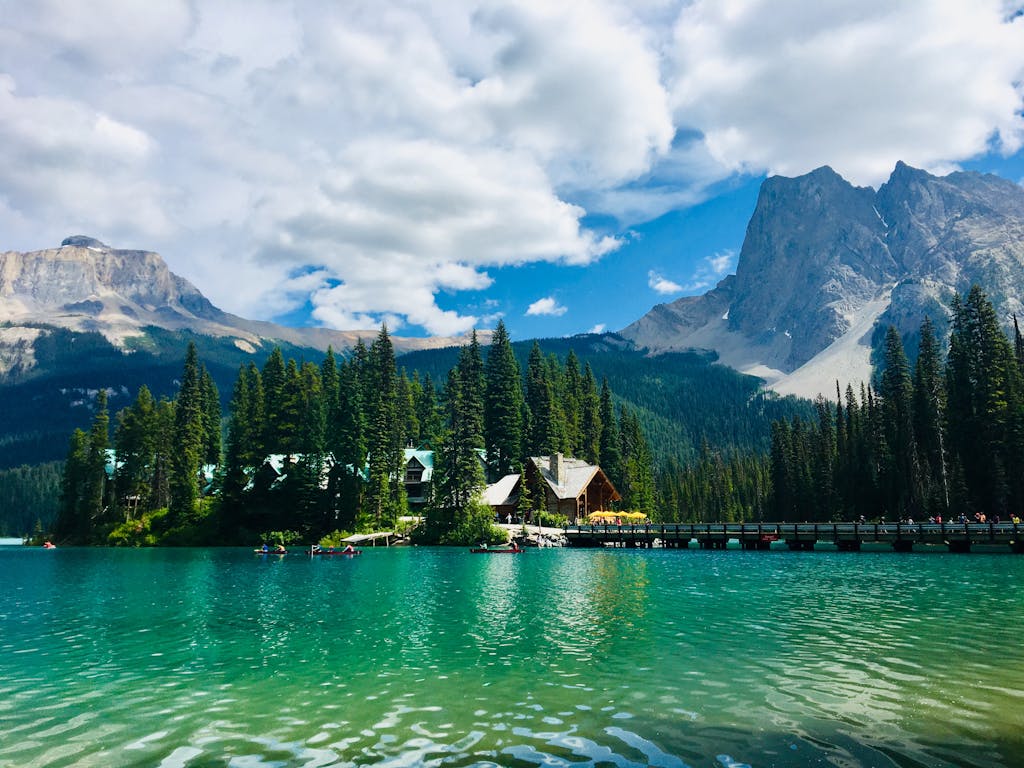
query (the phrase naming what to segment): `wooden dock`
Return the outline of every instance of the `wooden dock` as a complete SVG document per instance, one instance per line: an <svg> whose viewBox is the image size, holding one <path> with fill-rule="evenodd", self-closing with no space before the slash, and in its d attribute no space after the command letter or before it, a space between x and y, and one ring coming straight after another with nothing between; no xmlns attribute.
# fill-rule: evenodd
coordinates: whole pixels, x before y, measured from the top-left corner
<svg viewBox="0 0 1024 768"><path fill-rule="evenodd" d="M791 550L812 551L818 543L834 545L841 551L860 551L864 544L884 544L899 552L909 552L927 545L945 547L951 552L967 553L976 547L1004 546L1014 553L1024 554L1024 524L1002 523L893 523L691 523L631 525L587 525L566 527L563 534L569 547L690 548L692 541L701 549L726 549L729 542L736 541L743 550L767 551L785 544Z"/></svg>

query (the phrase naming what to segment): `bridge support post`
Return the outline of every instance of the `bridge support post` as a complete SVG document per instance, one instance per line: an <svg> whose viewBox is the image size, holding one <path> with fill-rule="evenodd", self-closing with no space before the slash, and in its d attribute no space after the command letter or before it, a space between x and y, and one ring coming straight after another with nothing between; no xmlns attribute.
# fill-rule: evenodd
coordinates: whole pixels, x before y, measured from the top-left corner
<svg viewBox="0 0 1024 768"><path fill-rule="evenodd" d="M859 552L861 549L861 543L859 539L855 540L846 540L836 541L837 550L844 552Z"/></svg>
<svg viewBox="0 0 1024 768"><path fill-rule="evenodd" d="M790 539L786 541L787 547L792 551L813 551L815 541L808 539Z"/></svg>
<svg viewBox="0 0 1024 768"><path fill-rule="evenodd" d="M913 542L908 540L900 539L892 542L893 551L903 553L912 552L913 548Z"/></svg>
<svg viewBox="0 0 1024 768"><path fill-rule="evenodd" d="M971 544L969 540L963 539L965 540L952 540L948 541L948 548L951 553L970 553L971 549Z"/></svg>

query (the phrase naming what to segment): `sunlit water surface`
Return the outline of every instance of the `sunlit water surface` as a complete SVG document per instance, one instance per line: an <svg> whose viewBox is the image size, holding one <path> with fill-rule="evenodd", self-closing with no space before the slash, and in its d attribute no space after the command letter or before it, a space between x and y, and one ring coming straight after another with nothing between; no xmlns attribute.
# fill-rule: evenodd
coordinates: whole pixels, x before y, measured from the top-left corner
<svg viewBox="0 0 1024 768"><path fill-rule="evenodd" d="M0 550L0 766L470 766L980 766L1024 766L1024 557L1008 555L786 553L534 550L514 557L437 549L370 549L358 558L263 557L241 550L18 549Z"/></svg>

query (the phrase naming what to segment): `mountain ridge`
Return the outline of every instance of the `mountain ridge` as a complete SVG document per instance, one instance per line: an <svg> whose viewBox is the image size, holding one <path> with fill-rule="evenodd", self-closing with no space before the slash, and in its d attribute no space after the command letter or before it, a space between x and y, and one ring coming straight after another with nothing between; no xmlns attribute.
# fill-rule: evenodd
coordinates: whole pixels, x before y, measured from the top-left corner
<svg viewBox="0 0 1024 768"><path fill-rule="evenodd" d="M86 235L68 236L59 247L28 252L8 251L0 253L0 362L0 380L19 380L31 375L36 362L33 347L48 328L60 328L83 333L96 332L127 353L132 339L144 338L149 327L175 332L186 331L231 340L243 352L266 350L281 342L323 351L330 345L340 351L376 336L377 331L341 331L325 328L298 328L242 318L218 309L189 281L171 272L163 258L153 251L114 248ZM416 338L392 336L396 352L435 348L462 343L462 338L436 337Z"/></svg>
<svg viewBox="0 0 1024 768"><path fill-rule="evenodd" d="M844 384L870 380L873 346L878 343L879 329L893 323L905 339L913 339L926 313L944 330L952 295L965 293L972 283L980 284L990 295L1006 327L1022 308L1020 297L1024 289L1024 189L1002 177L963 171L939 177L899 162L887 182L877 190L852 186L827 165L795 178L776 176L764 181L748 225L735 272L708 292L657 306L621 331L621 335L653 354L690 349L714 350L722 363L764 379L777 392L811 397L834 392L836 379Z"/></svg>

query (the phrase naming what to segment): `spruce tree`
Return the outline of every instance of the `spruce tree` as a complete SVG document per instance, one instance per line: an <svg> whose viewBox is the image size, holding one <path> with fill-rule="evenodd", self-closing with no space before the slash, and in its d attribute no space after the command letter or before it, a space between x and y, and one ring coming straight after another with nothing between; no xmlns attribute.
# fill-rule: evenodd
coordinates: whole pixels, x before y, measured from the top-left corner
<svg viewBox="0 0 1024 768"><path fill-rule="evenodd" d="M94 419L89 433L87 474L83 501L83 517L88 517L92 524L111 522L106 519L107 503L107 472L109 440L109 416L107 406L108 399L106 388L101 388L96 396Z"/></svg>
<svg viewBox="0 0 1024 768"><path fill-rule="evenodd" d="M60 505L53 532L56 540L74 543L82 543L88 539L91 529L91 521L85 510L84 501L89 471L89 438L87 433L80 429L75 429L71 436L62 474Z"/></svg>
<svg viewBox="0 0 1024 768"><path fill-rule="evenodd" d="M601 419L601 402L592 370L589 361L585 367L582 384L580 429L581 433L581 446L579 456L591 464L599 464L601 457L600 453L602 424Z"/></svg>
<svg viewBox="0 0 1024 768"><path fill-rule="evenodd" d="M141 386L133 404L117 414L117 425L114 435L114 444L117 461L115 477L115 503L119 505L124 519L130 520L139 512L152 510L152 477L155 464L157 430L156 419L156 403L147 387Z"/></svg>
<svg viewBox="0 0 1024 768"><path fill-rule="evenodd" d="M620 446L619 431L611 395L611 390L605 377L602 382L600 398L600 420L601 426L600 449L600 465L613 484L617 487L622 483L623 477L622 456Z"/></svg>
<svg viewBox="0 0 1024 768"><path fill-rule="evenodd" d="M493 482L515 471L521 464L523 449L523 417L524 401L520 368L516 359L503 321L499 321L493 335L491 345L488 351L485 371L486 383L483 414L484 418L484 439L489 479Z"/></svg>
<svg viewBox="0 0 1024 768"><path fill-rule="evenodd" d="M462 348L457 366L450 371L446 391L448 428L435 453L435 490L433 506L429 511L427 523L431 539L444 542L457 530L467 526L475 509L474 499L483 487L485 482L479 454L484 444L483 429L483 410L478 378L479 372L479 349L471 345Z"/></svg>
<svg viewBox="0 0 1024 768"><path fill-rule="evenodd" d="M1013 434L1020 389L1020 376L1011 345L999 326L995 311L980 287L973 286L964 302L954 301L954 314L947 368L948 413L950 445L962 470L970 502L974 510L990 515L1005 515L1014 502L1010 497L1011 483L1007 475L1014 456Z"/></svg>
<svg viewBox="0 0 1024 768"><path fill-rule="evenodd" d="M880 387L882 428L888 448L887 463L882 469L886 494L886 507L900 519L916 514L920 508L920 480L917 461L917 450L914 438L913 387L909 366L899 333L894 326L889 326L885 340L884 367L881 377Z"/></svg>
<svg viewBox="0 0 1024 768"><path fill-rule="evenodd" d="M442 414L438 404L437 391L433 381L428 372L424 376L417 395L415 405L417 419L420 429L420 436L419 445L433 445L440 436L442 429Z"/></svg>
<svg viewBox="0 0 1024 768"><path fill-rule="evenodd" d="M368 480L364 501L365 524L380 529L394 526L398 516L405 508L402 437L397 404L397 373L393 346L386 328L382 328L369 351L364 380L367 412Z"/></svg>
<svg viewBox="0 0 1024 768"><path fill-rule="evenodd" d="M203 365L201 373L201 384L204 438L203 443L203 463L216 466L221 463L222 415L219 392L211 375Z"/></svg>
<svg viewBox="0 0 1024 768"><path fill-rule="evenodd" d="M949 504L949 493L947 479L944 426L945 416L945 385L940 350L930 318L926 317L921 327L919 349L914 376L914 435L924 490L923 496L928 516L946 515Z"/></svg>
<svg viewBox="0 0 1024 768"><path fill-rule="evenodd" d="M189 342L175 408L174 439L175 450L172 455L170 482L170 505L169 512L173 523L178 525L194 522L199 494L198 476L201 462L205 433L203 409L203 395L198 357L195 345Z"/></svg>
<svg viewBox="0 0 1024 768"><path fill-rule="evenodd" d="M265 363L261 372L260 380L263 393L262 423L263 427L262 447L265 454L284 453L280 441L284 436L282 408L285 400L286 366L281 348L275 347Z"/></svg>
<svg viewBox="0 0 1024 768"><path fill-rule="evenodd" d="M221 493L220 517L222 537L227 538L244 525L245 489L249 479L248 472L255 468L248 460L248 441L251 437L253 426L251 422L252 414L251 389L249 379L249 370L244 366L240 366L229 408L228 425Z"/></svg>

